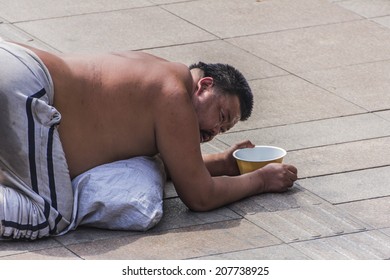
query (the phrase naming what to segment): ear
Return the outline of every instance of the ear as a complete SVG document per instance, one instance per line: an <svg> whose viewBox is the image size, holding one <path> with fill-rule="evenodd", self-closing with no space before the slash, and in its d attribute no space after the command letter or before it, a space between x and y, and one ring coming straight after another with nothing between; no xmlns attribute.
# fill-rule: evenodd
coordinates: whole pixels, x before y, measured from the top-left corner
<svg viewBox="0 0 390 280"><path fill-rule="evenodd" d="M210 89L213 85L213 78L209 77L204 77L199 80L197 86L198 86L196 94L200 95L201 94L205 91Z"/></svg>

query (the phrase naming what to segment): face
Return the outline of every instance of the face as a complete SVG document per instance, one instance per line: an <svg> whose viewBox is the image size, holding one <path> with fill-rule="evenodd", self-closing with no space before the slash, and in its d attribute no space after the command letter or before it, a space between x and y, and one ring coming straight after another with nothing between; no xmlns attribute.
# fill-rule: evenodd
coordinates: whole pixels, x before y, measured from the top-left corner
<svg viewBox="0 0 390 280"><path fill-rule="evenodd" d="M198 88L193 97L193 102L198 118L200 133L200 143L211 141L217 134L225 132L232 128L240 119L240 107L239 98L234 95L225 95L218 93L212 85L212 83L206 83L206 85L199 85L204 88Z"/></svg>

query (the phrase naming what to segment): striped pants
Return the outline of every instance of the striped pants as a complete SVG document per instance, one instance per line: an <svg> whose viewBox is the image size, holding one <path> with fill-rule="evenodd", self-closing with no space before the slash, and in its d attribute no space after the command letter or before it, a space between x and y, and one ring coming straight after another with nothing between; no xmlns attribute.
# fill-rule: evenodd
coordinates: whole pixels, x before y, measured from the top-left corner
<svg viewBox="0 0 390 280"><path fill-rule="evenodd" d="M57 130L61 117L58 111L52 106L54 93L52 80L46 68L37 56L32 52L22 47L2 41L0 45L0 223L0 238L16 238L33 239L60 234L69 226L72 215L73 203L73 194L71 182L65 157Z"/></svg>

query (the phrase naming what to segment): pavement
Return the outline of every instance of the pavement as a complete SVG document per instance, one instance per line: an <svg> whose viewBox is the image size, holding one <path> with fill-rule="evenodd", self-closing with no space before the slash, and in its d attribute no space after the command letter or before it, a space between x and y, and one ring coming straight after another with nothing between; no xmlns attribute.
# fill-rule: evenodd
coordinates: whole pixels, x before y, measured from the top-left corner
<svg viewBox="0 0 390 280"><path fill-rule="evenodd" d="M190 212L177 196L172 183L166 183L164 203L164 217L156 227L147 232L114 231L88 228L80 228L66 235L32 242L8 241L0 243L0 260L147 259L192 259L339 260L344 259L363 260L390 259L390 0L350 0L342 1L320 0L151 0L122 1L118 0L53 1L41 0L0 0L0 36L56 52L89 52L123 50L127 49L144 51L172 60L188 64L199 61L229 63L241 70L248 79L255 94L255 109L252 119L239 124L231 131L202 146L203 153L218 152L241 140L248 139L259 145L277 145L289 151L284 161L295 165L299 171L299 179L292 190L282 194L266 194L252 197L207 213Z"/></svg>

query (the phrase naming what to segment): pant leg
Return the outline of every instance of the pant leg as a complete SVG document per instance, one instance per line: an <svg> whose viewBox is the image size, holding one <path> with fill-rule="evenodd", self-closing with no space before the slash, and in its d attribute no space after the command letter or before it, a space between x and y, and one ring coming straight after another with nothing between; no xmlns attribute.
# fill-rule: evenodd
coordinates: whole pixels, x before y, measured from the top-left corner
<svg viewBox="0 0 390 280"><path fill-rule="evenodd" d="M0 216L2 219L2 224L0 232L2 237L11 237L15 239L23 238L32 240L50 235L50 228L46 219L43 211L41 211L40 205L16 189L4 186L0 184L0 205L3 201L3 205ZM16 222L12 222L13 224L7 218L10 212L12 212L12 216L17 216L18 218ZM14 230L16 226L18 230Z"/></svg>
<svg viewBox="0 0 390 280"><path fill-rule="evenodd" d="M51 105L54 97L53 86L48 71L39 58L25 48L0 41L0 132L0 167L4 172L7 182L2 184L3 201L1 206L3 214L2 221L3 236L34 239L38 237L59 234L69 225L72 214L73 202L73 193L65 157L57 130L61 117L58 111Z"/></svg>

